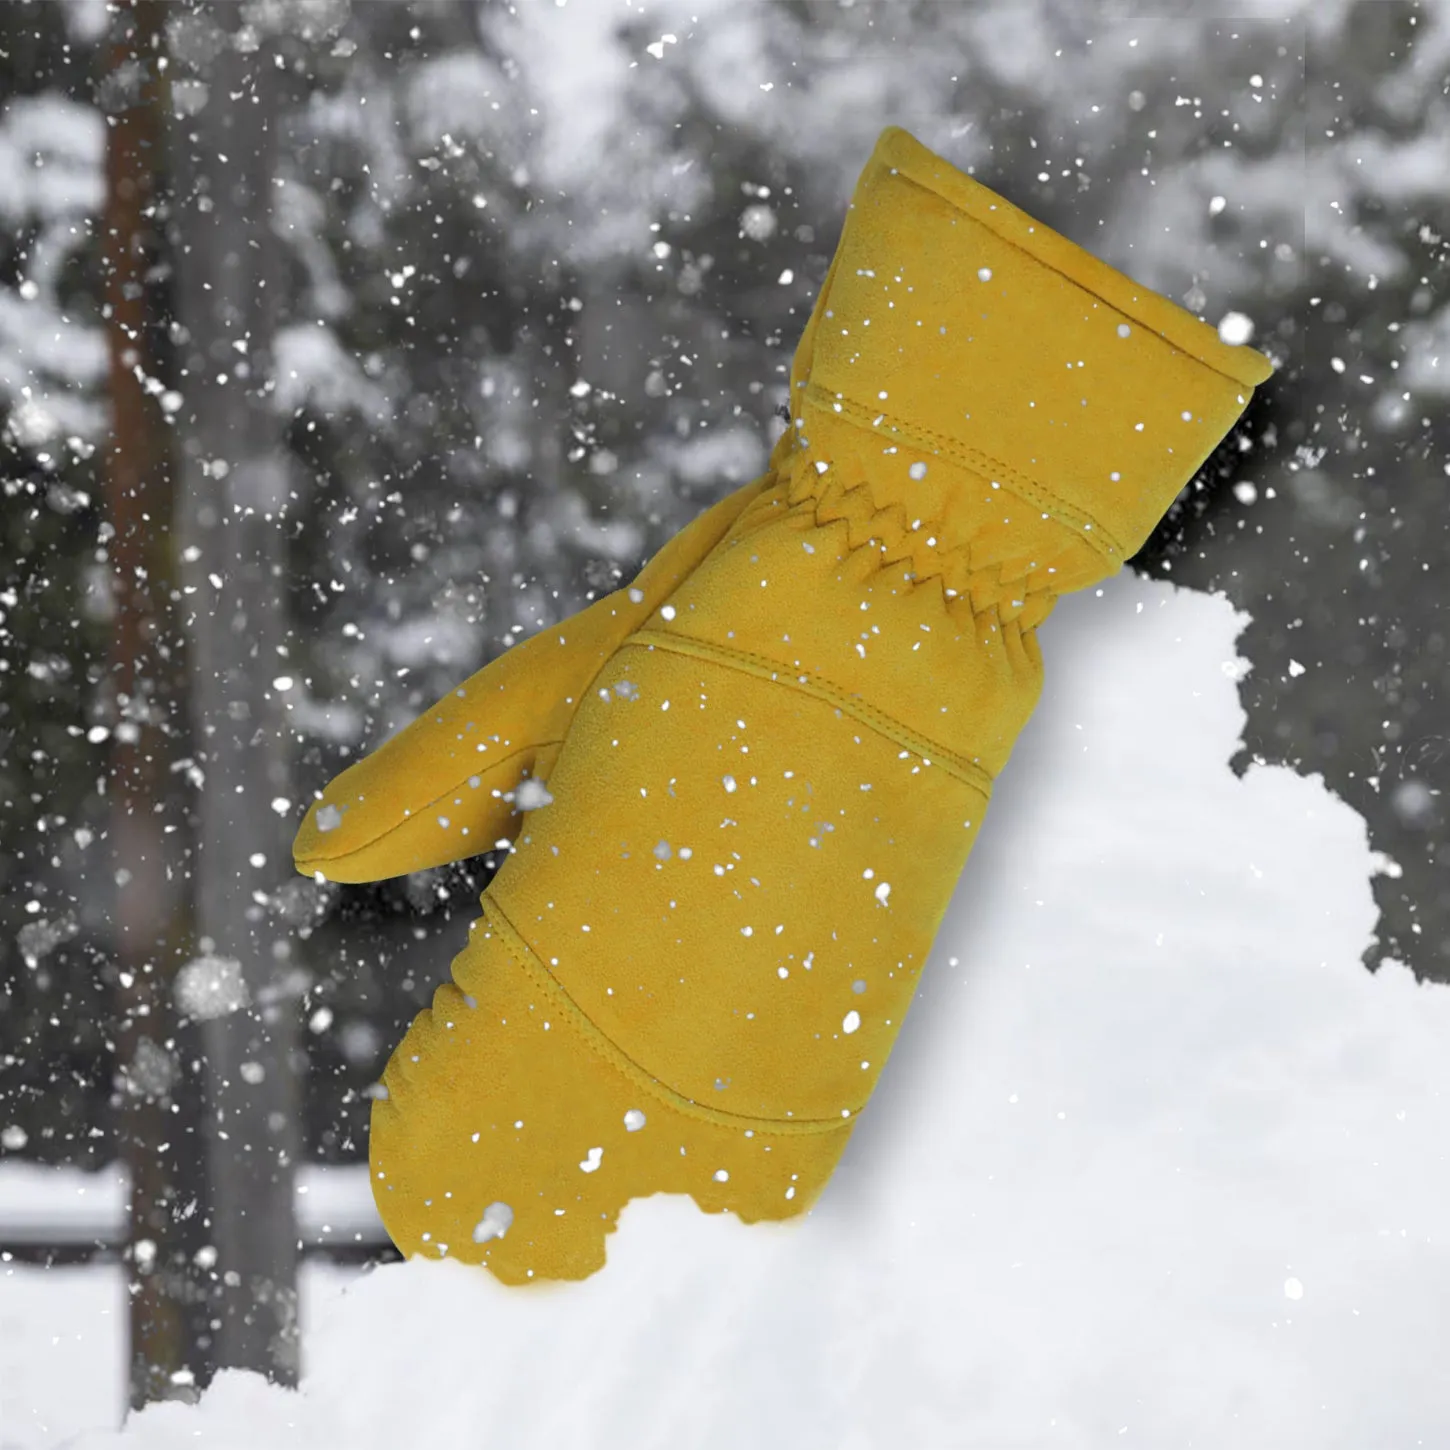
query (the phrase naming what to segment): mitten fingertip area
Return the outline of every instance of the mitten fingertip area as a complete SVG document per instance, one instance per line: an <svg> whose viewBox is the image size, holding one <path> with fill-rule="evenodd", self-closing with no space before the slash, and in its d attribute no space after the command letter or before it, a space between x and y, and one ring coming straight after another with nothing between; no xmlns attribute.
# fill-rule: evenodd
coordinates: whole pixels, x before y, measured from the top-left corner
<svg viewBox="0 0 1450 1450"><path fill-rule="evenodd" d="M401 1253L480 1264L510 1287L587 1278L606 1265L607 1244L628 1201L658 1193L689 1195L704 1212L732 1212L748 1222L792 1216L819 1194L844 1149L851 1123L823 1133L782 1137L744 1124L712 1121L598 1050L542 967L530 971L501 932L485 921L476 924L469 945L454 962L453 981L440 987L389 1060L371 1114L370 1177L376 1209Z"/></svg>

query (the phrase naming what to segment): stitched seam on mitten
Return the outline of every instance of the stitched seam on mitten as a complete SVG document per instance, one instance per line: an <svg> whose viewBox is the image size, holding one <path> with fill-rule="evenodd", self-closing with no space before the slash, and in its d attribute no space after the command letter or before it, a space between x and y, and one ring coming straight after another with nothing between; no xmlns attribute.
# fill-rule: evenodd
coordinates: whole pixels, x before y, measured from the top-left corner
<svg viewBox="0 0 1450 1450"><path fill-rule="evenodd" d="M1078 529L1089 544L1105 557L1115 562L1123 558L1126 549L1098 519L1063 499L1039 481L991 455L928 428L913 425L895 415L865 407L845 395L835 395L814 380L807 386L807 400L841 417L872 436L881 437L883 432L871 421L881 417L898 437L939 455L987 478L999 475L1001 483L1066 526Z"/></svg>
<svg viewBox="0 0 1450 1450"><path fill-rule="evenodd" d="M785 1119L757 1118L710 1108L687 1097L668 1086L633 1060L584 1012L506 915L499 903L485 890L480 899L487 921L504 946L533 982L552 997L565 1018L589 1048L645 1091L674 1110L717 1126L774 1136L800 1136L838 1131L852 1126L865 1105L851 1109L849 1115L834 1119Z"/></svg>
<svg viewBox="0 0 1450 1450"><path fill-rule="evenodd" d="M767 657L672 632L642 629L625 638L620 647L654 648L701 659L792 689L839 709L893 743L911 750L981 793L986 801L991 797L992 777L981 765L934 742L881 711L828 682L791 672L789 668Z"/></svg>
<svg viewBox="0 0 1450 1450"><path fill-rule="evenodd" d="M460 788L475 775L479 776L501 770L522 755L532 751L544 750L562 743L558 741L545 741L522 746L481 770L472 768L456 782L429 801L410 812L381 832L342 854L327 856L311 856L297 860L298 867L306 867L344 864L363 852L375 846L397 831L410 824Z"/></svg>

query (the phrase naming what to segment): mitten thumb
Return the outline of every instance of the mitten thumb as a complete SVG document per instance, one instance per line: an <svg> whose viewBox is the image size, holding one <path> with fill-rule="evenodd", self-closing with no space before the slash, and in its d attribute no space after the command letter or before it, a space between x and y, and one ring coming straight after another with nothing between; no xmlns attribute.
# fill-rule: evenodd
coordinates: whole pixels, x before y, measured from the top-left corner
<svg viewBox="0 0 1450 1450"><path fill-rule="evenodd" d="M527 776L540 783L549 775L580 699L626 636L646 622L730 528L739 514L770 482L769 473L723 499L676 535L646 566L632 584L513 647L437 703L398 734L339 775L310 807L293 845L294 863L300 873L343 883L381 880L480 854L509 832L510 817L518 810L548 803L541 784L517 789Z"/></svg>

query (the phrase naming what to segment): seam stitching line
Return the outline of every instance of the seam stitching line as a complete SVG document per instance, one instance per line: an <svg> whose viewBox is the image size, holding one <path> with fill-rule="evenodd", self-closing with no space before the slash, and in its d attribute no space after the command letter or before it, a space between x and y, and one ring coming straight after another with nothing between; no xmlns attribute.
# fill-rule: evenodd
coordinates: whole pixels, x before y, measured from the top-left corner
<svg viewBox="0 0 1450 1450"><path fill-rule="evenodd" d="M1213 373L1240 388L1252 388L1257 385L1245 382L1217 366L1190 349L1182 346L1148 322L1137 311L1129 311L1127 306L1111 301L1083 282L1046 259L1037 252L963 206L929 181L899 167L892 167L893 172L905 181L939 198L955 213L991 232L1002 241L1089 296L1132 319L1175 351L1191 358ZM1144 292L1152 291L1119 272L1133 286ZM1044 225L1031 218L1034 225Z"/></svg>
<svg viewBox="0 0 1450 1450"><path fill-rule="evenodd" d="M825 682L792 673L789 668L767 658L689 636L643 628L625 639L620 647L659 648L669 652L699 658L792 689L840 709L894 743L904 745L990 798L993 778L982 766L936 743L870 705Z"/></svg>
<svg viewBox="0 0 1450 1450"><path fill-rule="evenodd" d="M849 1119L784 1119L756 1118L715 1109L691 1100L657 1079L627 1054L585 1013L514 926L498 902L485 891L480 900L489 924L527 975L559 1002L567 1019L589 1047L637 1085L674 1110L718 1126L778 1136L801 1136L838 1131L855 1123L863 1108L854 1108Z"/></svg>
<svg viewBox="0 0 1450 1450"><path fill-rule="evenodd" d="M482 770L472 770L434 797L375 836L339 855L327 856L312 856L296 862L297 866L308 866L312 864L335 865L344 863L381 842L431 809L474 775L482 776L495 772L529 751L541 751L563 742L557 741L543 741L521 746L506 756L493 762Z"/></svg>
<svg viewBox="0 0 1450 1450"><path fill-rule="evenodd" d="M642 617L646 618L672 595L680 590L703 562L722 542L730 537L742 517L773 488L775 469L769 468L753 482L758 488L724 528L714 544L698 554L670 588L658 589L649 609ZM576 701L575 714L583 700L594 692L601 678L612 662L622 642L633 631L626 631L625 635L616 637L612 647L603 657ZM681 529L659 552L662 553L674 544ZM659 556L658 552L639 572L643 574ZM572 728L573 714L568 728Z"/></svg>
<svg viewBox="0 0 1450 1450"><path fill-rule="evenodd" d="M806 389L807 400L843 417L872 436L881 437L881 430L864 420L869 417L884 417L895 433L990 480L994 472L1001 475L1005 485L1060 522L1080 530L1084 541L1105 557L1118 561L1127 550L1101 521L1088 512L1066 502L1045 485L991 455L928 428L913 425L891 413L867 409L849 397L833 394L820 383L811 382Z"/></svg>

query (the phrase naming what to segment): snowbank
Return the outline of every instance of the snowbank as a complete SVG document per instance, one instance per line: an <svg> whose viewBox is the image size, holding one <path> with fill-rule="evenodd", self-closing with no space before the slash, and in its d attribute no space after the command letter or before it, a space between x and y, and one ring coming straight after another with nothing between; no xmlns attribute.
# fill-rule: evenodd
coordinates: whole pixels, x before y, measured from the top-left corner
<svg viewBox="0 0 1450 1450"><path fill-rule="evenodd" d="M455 1262L391 1265L323 1295L306 1329L306 1386L294 1395L242 1375L224 1376L197 1407L155 1406L117 1432L80 1435L75 1450L462 1447L1019 1447L1346 1447L1444 1444L1450 1431L1450 1385L1441 1353L1450 1331L1450 1255L1444 1246L1450 1089L1450 995L1389 962L1373 977L1358 962L1376 920L1369 879L1377 865L1361 818L1314 779L1280 768L1228 769L1242 727L1235 639L1246 620L1225 602L1128 575L1062 606L1044 628L1046 696L1008 769L881 1088L821 1206L803 1223L749 1228L664 1198L627 1209L604 1272L584 1284L513 1291Z"/></svg>

